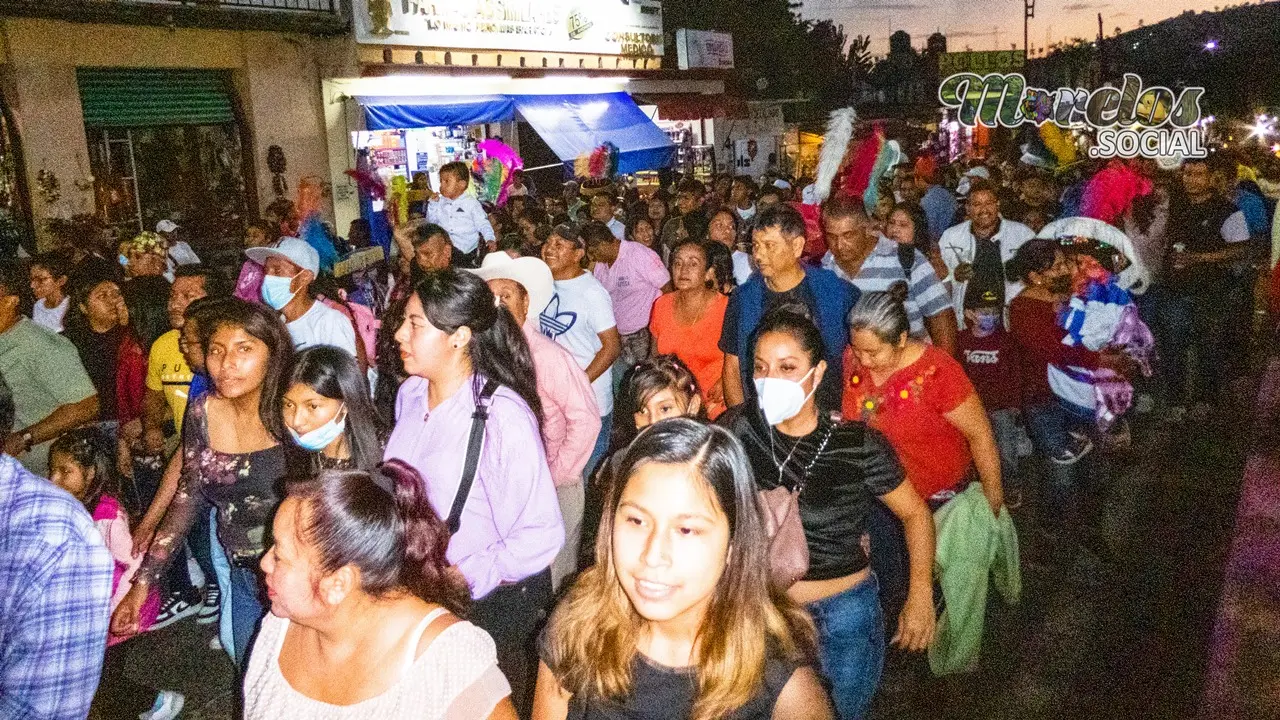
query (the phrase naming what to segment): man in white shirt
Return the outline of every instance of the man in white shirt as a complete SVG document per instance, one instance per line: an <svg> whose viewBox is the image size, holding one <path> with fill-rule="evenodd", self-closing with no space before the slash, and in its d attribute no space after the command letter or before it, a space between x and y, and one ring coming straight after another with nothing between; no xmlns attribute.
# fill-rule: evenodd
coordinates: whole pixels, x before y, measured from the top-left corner
<svg viewBox="0 0 1280 720"><path fill-rule="evenodd" d="M616 217L616 200L611 193L602 193L592 197L590 204L590 215L592 220L606 225L618 241L625 240L626 225Z"/></svg>
<svg viewBox="0 0 1280 720"><path fill-rule="evenodd" d="M165 238L169 242L168 259L168 271L166 275L172 283L173 280L172 274L178 265L187 265L198 264L202 261L188 243L179 239L178 234L180 226L170 219L158 221L155 232Z"/></svg>
<svg viewBox="0 0 1280 720"><path fill-rule="evenodd" d="M758 187L753 179L745 174L734 177L731 188L730 201L740 221L739 225L748 228L753 221L757 211L755 203L755 195ZM749 229L747 229L745 234L749 234Z"/></svg>
<svg viewBox="0 0 1280 720"><path fill-rule="evenodd" d="M474 268L478 266L481 255L480 246L481 237L487 243L496 243L496 235L485 211L476 197L466 193L470 180L470 173L465 163L455 162L444 165L440 170L440 192L428 205L428 221L444 228L448 232L454 248L452 266L466 268Z"/></svg>
<svg viewBox="0 0 1280 720"><path fill-rule="evenodd" d="M1018 278L1009 278L1003 267L1022 245L1036 235L1027 225L1005 219L1000 215L1000 203L995 187L983 179L974 177L971 181L966 203L966 213L970 219L948 229L942 234L939 245L943 260L950 272L946 280L951 282L952 300L959 330L965 329L964 302L966 292L971 282L977 282L985 290L1002 291L1005 305L1009 304L1024 287Z"/></svg>
<svg viewBox="0 0 1280 720"><path fill-rule="evenodd" d="M274 247L249 248L245 252L250 259L263 265L265 272L261 295L267 305L280 312L297 350L320 345L330 345L338 347L358 358L354 325L348 317L318 301L311 293L311 286L319 272L319 257L315 249L299 238L285 237Z"/></svg>
<svg viewBox="0 0 1280 720"><path fill-rule="evenodd" d="M541 331L569 351L591 380L603 425L585 471L589 477L608 449L614 401L612 375L612 366L621 354L622 342L617 326L611 296L594 275L583 268L586 252L585 243L577 227L565 224L556 227L542 248L542 258L553 274L555 293L539 317Z"/></svg>

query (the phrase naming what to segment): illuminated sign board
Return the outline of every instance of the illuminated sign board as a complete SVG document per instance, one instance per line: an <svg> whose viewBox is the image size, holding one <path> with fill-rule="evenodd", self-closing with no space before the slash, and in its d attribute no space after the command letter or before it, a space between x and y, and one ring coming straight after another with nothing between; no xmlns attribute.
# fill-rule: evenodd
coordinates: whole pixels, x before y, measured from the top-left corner
<svg viewBox="0 0 1280 720"><path fill-rule="evenodd" d="M475 50L498 50L575 53L635 57L658 57L664 55L661 1L656 0L353 0L354 28L358 43Z"/></svg>

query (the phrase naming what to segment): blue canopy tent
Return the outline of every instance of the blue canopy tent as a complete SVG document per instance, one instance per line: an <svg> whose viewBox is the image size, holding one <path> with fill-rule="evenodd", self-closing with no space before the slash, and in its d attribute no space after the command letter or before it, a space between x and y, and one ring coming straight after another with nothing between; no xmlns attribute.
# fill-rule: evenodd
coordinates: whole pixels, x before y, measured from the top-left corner
<svg viewBox="0 0 1280 720"><path fill-rule="evenodd" d="M561 161L570 167L578 157L587 154L607 141L619 148L619 173L625 174L668 167L674 160L676 148L664 132L643 113L626 92L598 94L560 95L414 96L359 97L369 130L382 130L496 123L513 119L517 112L534 129Z"/></svg>
<svg viewBox="0 0 1280 720"><path fill-rule="evenodd" d="M571 166L578 157L587 154L607 141L619 148L619 173L625 174L668 167L674 160L676 148L669 138L639 108L626 92L601 94L569 95L522 95L513 97L516 109L562 161Z"/></svg>
<svg viewBox="0 0 1280 720"><path fill-rule="evenodd" d="M474 125L507 121L513 119L516 106L511 98L500 95L483 96L410 96L360 97L357 101L364 107L367 130L386 130L463 125Z"/></svg>

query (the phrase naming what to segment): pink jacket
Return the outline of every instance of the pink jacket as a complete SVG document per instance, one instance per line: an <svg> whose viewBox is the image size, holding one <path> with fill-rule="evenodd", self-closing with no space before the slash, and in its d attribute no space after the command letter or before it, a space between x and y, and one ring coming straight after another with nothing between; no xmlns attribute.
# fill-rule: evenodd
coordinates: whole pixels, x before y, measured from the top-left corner
<svg viewBox="0 0 1280 720"><path fill-rule="evenodd" d="M548 465L556 487L564 487L583 481L582 474L601 428L601 422L592 387L586 375L569 352L558 344L526 326L523 330L528 340L537 378L537 391L543 407L543 435Z"/></svg>

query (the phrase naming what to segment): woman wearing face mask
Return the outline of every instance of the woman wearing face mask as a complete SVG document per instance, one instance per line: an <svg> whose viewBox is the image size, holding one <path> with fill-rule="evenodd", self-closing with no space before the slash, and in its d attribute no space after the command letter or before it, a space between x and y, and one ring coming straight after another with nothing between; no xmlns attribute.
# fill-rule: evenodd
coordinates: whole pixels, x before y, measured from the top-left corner
<svg viewBox="0 0 1280 720"><path fill-rule="evenodd" d="M284 439L288 437L276 403L292 353L291 339L276 313L262 305L229 298L198 328L213 391L189 402L183 427L183 461L181 481L130 590L113 615L112 631L122 635L137 633L138 613L149 587L158 582L169 563L174 560L196 518L216 508L218 539L231 563L230 584L235 661L243 667L251 638L265 609L260 605L258 563L266 548L267 525L279 502L277 487L289 472Z"/></svg>
<svg viewBox="0 0 1280 720"><path fill-rule="evenodd" d="M583 574L553 615L544 634L533 719L542 720L666 717L699 720L829 720L833 714L814 670L815 641L813 624L796 603L770 586L767 574L768 538L749 465L740 444L726 430L687 419L668 419L647 429L631 444L619 463L618 482L612 487L595 552L595 566Z"/></svg>
<svg viewBox="0 0 1280 720"><path fill-rule="evenodd" d="M396 404L397 421L386 447L386 459L402 459L422 472L430 502L442 518L448 518L453 534L447 557L469 580L475 603L470 619L492 634L497 645L499 662L513 689L513 703L527 714L533 683L533 642L544 613L553 604L550 566L564 542L564 531L556 491L545 456L540 431L541 403L537 392L532 358L522 331L506 307L498 303L488 285L476 275L451 268L427 274L407 300L404 321L395 334L408 378L400 389Z"/></svg>
<svg viewBox="0 0 1280 720"><path fill-rule="evenodd" d="M320 346L302 351L295 357L280 405L283 422L295 444L310 453L315 469L350 469L370 471L381 462L383 452L382 439L385 435L380 418L374 409L365 377L361 374L354 358L336 347Z"/></svg>
<svg viewBox="0 0 1280 720"><path fill-rule="evenodd" d="M767 490L783 486L800 491L798 502L810 556L808 574L788 590L788 596L807 607L817 626L822 670L830 684L838 716L846 720L861 719L879 682L885 651L884 628L876 578L862 540L869 516L878 497L904 524L910 561L910 588L892 642L905 650L923 651L932 640L935 622L932 592L934 529L931 514L907 480L893 450L882 434L860 422L833 423L827 410L816 406L814 393L827 369L821 334L801 306L784 305L766 315L758 330L754 353L754 372L759 408L733 409L721 418L745 444L759 489Z"/></svg>

